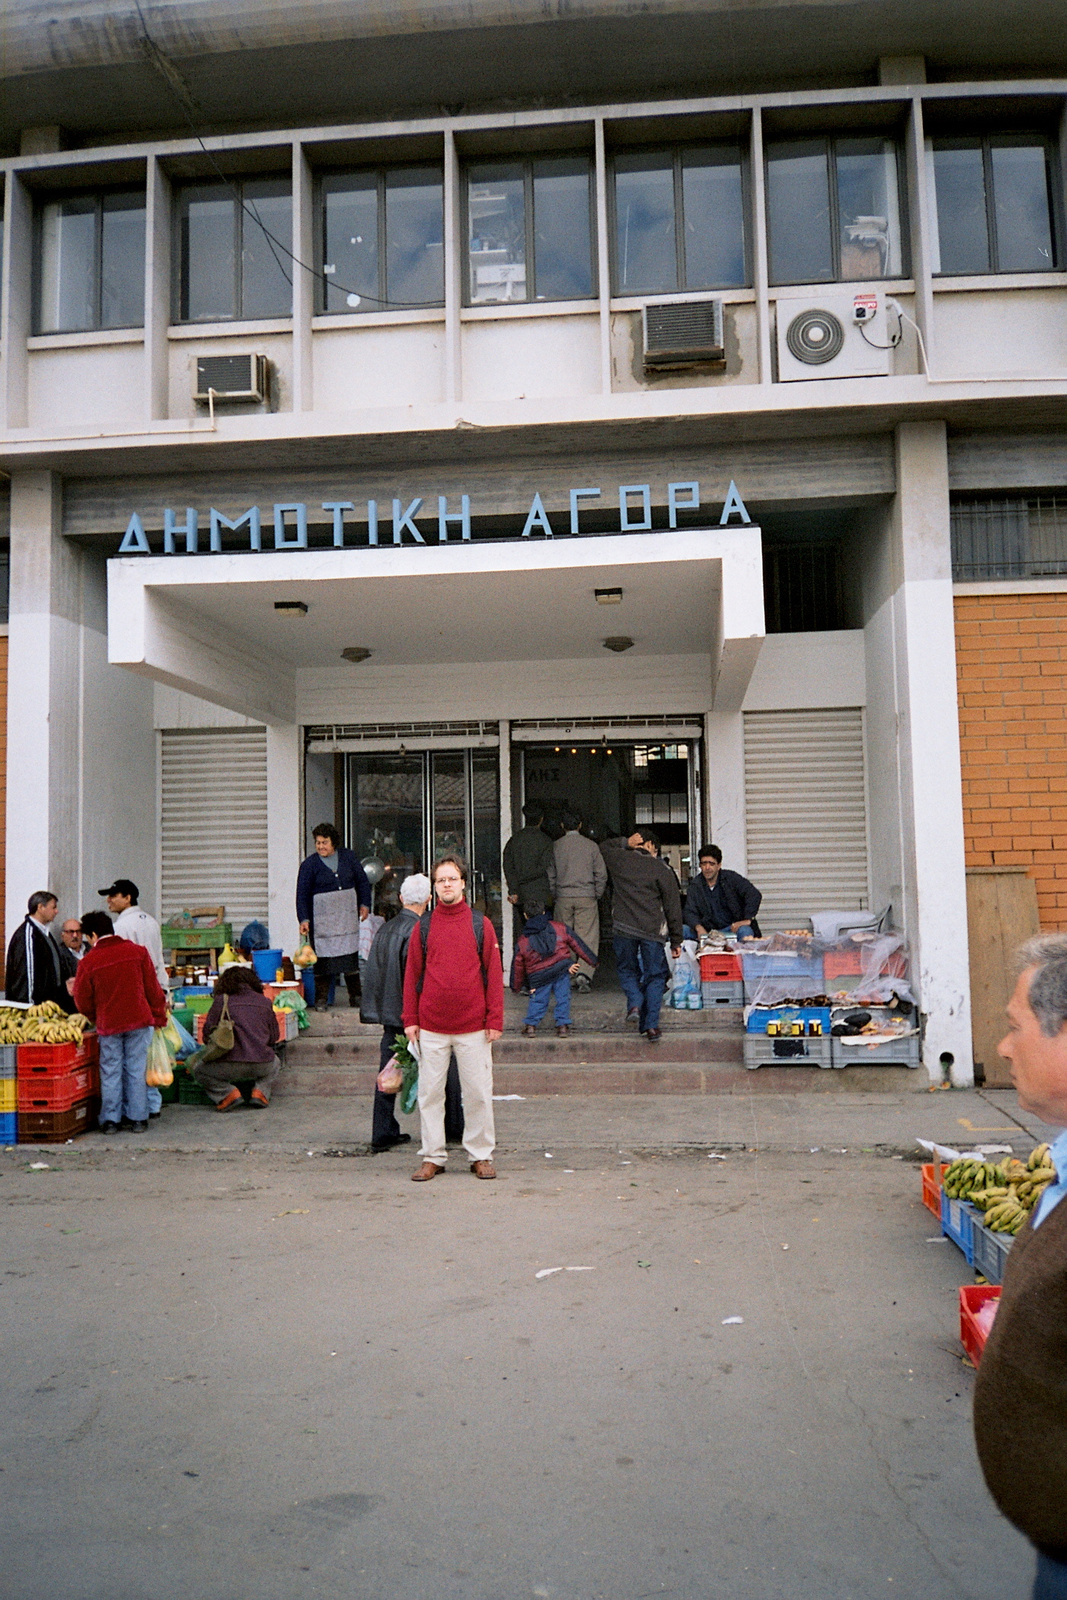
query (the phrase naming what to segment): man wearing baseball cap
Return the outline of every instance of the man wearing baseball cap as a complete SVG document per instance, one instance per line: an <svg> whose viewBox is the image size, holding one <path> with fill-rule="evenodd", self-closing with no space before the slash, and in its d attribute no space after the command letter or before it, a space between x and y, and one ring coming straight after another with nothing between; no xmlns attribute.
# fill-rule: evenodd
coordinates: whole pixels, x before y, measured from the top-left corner
<svg viewBox="0 0 1067 1600"><path fill-rule="evenodd" d="M108 909L114 919L113 932L119 937L145 948L150 955L157 979L164 993L168 993L166 968L163 961L163 952L160 925L138 905L139 887L131 880L119 877L109 886L98 891L107 901ZM161 1114L162 1098L158 1088L148 1086L149 1117L154 1118Z"/></svg>

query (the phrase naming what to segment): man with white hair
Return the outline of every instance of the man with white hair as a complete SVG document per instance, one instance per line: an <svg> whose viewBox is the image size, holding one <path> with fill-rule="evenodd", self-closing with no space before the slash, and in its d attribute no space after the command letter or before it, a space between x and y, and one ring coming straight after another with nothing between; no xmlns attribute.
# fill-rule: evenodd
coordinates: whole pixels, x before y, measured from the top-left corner
<svg viewBox="0 0 1067 1600"><path fill-rule="evenodd" d="M380 928L374 938L362 975L361 1021L380 1024L383 1029L380 1058L381 1066L385 1066L394 1052L396 1036L404 1033L403 1012L404 976L411 933L429 902L431 894L430 879L423 874L414 874L404 879L400 887L401 912ZM402 1132L395 1116L395 1095L386 1095L375 1086L371 1149L380 1152L410 1141L410 1135Z"/></svg>
<svg viewBox="0 0 1067 1600"><path fill-rule="evenodd" d="M1064 1600L1067 1595L1067 1287L1067 1175L1067 1132L1061 1132L1049 1152L1058 1177L1049 1183L1018 1234L1007 1260L1000 1302L976 1377L974 1423L978 1454L988 1487L1002 1513L1030 1539L1037 1551L1037 1572L1032 1600ZM1009 1031L997 1049L1008 1061L1021 1108L1058 1128L1067 1127L1067 934L1051 934L1030 939L1019 951L1020 974L1007 1008Z"/></svg>

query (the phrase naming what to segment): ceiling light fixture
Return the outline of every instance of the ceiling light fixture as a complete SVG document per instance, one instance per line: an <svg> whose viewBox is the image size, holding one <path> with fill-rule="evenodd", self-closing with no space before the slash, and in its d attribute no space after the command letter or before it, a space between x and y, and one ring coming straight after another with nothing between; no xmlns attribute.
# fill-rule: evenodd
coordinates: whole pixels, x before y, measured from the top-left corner
<svg viewBox="0 0 1067 1600"><path fill-rule="evenodd" d="M606 649L616 653L622 653L633 647L635 641L628 636L611 636L603 640L603 644Z"/></svg>
<svg viewBox="0 0 1067 1600"><path fill-rule="evenodd" d="M370 648L358 646L344 648L341 652L342 659L358 664L370 658L373 653Z"/></svg>
<svg viewBox="0 0 1067 1600"><path fill-rule="evenodd" d="M599 605L615 605L620 604L623 596L623 588L594 589L595 600Z"/></svg>
<svg viewBox="0 0 1067 1600"><path fill-rule="evenodd" d="M295 616L305 616L308 611L308 605L300 600L274 601L274 610L279 614Z"/></svg>

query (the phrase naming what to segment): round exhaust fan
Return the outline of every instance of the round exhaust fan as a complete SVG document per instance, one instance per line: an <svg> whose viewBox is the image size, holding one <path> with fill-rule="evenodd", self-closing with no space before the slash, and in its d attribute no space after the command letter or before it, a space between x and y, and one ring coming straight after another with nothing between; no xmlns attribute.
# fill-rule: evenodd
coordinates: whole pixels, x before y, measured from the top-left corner
<svg viewBox="0 0 1067 1600"><path fill-rule="evenodd" d="M832 360L841 352L844 342L844 329L838 317L825 310L807 309L794 317L787 328L786 343L791 354L800 362L810 365L821 365Z"/></svg>

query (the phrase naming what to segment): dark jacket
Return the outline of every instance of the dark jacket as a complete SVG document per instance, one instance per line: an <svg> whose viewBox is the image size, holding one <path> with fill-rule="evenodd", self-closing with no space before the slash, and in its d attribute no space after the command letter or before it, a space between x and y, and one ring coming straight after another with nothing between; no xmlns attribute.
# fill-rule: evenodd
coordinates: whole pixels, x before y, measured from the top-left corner
<svg viewBox="0 0 1067 1600"><path fill-rule="evenodd" d="M115 935L101 937L83 957L75 980L74 1001L76 1008L94 1024L98 1033L105 1036L135 1031L147 1027L164 1028L167 1018L167 1002L157 978L153 961L147 949Z"/></svg>
<svg viewBox="0 0 1067 1600"><path fill-rule="evenodd" d="M278 1037L278 1024L271 1001L263 994L247 989L228 996L228 1011L234 1030L234 1047L224 1056L216 1059L242 1063L262 1064L272 1061ZM204 1041L221 1019L223 1011L223 996L216 996L208 1013L204 1027Z"/></svg>
<svg viewBox="0 0 1067 1600"><path fill-rule="evenodd" d="M720 891L719 900L726 914L725 921L718 920L713 909L713 891L700 873L690 879L684 912L685 923L694 929L698 924L706 929L729 927L735 922L751 921L754 933L759 936L760 931L755 919L762 900L761 892L741 874L721 868L715 888Z"/></svg>
<svg viewBox="0 0 1067 1600"><path fill-rule="evenodd" d="M1007 1258L1000 1301L975 1380L973 1415L977 1451L988 1488L1003 1514L1054 1561L1067 1562L1067 1401L1067 1200L1061 1200L1035 1230L1030 1217L1019 1232Z"/></svg>
<svg viewBox="0 0 1067 1600"><path fill-rule="evenodd" d="M418 918L413 910L403 906L398 915L386 922L376 933L362 973L362 995L360 1011L362 1021L402 1031L404 976L409 942Z"/></svg>
<svg viewBox="0 0 1067 1600"><path fill-rule="evenodd" d="M56 1002L69 1013L75 1009L74 1003L65 986L65 972L59 943L49 934L45 933L28 914L11 938L6 957L6 995L9 999L37 1005L50 1001Z"/></svg>
<svg viewBox="0 0 1067 1600"><path fill-rule="evenodd" d="M371 887L358 857L351 849L339 849L337 873L330 869L316 852L308 856L301 864L297 880L296 905L298 922L308 922L310 942L314 945L314 895L346 889L355 889L358 904L369 908L372 903Z"/></svg>
<svg viewBox="0 0 1067 1600"><path fill-rule="evenodd" d="M511 975L511 988L519 993L525 983L532 989L550 984L567 971L574 962L580 959L595 967L599 959L570 928L562 923L553 921L545 914L528 919L515 951Z"/></svg>
<svg viewBox="0 0 1067 1600"><path fill-rule="evenodd" d="M629 847L625 838L614 838L602 843L601 850L611 881L613 893L613 934L663 943L666 936L672 947L682 943L682 923L679 887L675 875L666 863L642 850Z"/></svg>
<svg viewBox="0 0 1067 1600"><path fill-rule="evenodd" d="M538 827L530 825L513 834L504 847L503 864L509 894L517 894L521 903L533 900L548 905L555 897L555 869L553 843Z"/></svg>

